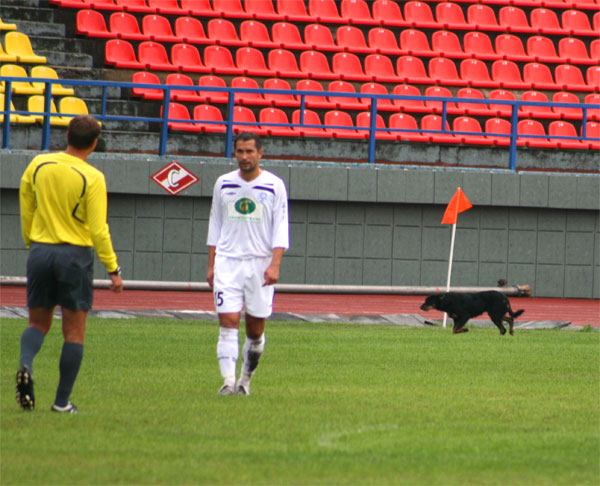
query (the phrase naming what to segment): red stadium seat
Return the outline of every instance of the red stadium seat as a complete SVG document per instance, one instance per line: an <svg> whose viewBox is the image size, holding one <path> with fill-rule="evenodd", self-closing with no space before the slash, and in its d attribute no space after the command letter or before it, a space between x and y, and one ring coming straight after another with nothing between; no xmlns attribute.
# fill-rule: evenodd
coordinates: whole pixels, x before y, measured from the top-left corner
<svg viewBox="0 0 600 486"><path fill-rule="evenodd" d="M587 109L587 119L600 120L600 93L591 93L586 95L584 99L584 103L593 105L596 107Z"/></svg>
<svg viewBox="0 0 600 486"><path fill-rule="evenodd" d="M387 56L379 54L370 54L365 59L365 74L372 77L375 81L382 82L389 82L393 83L398 81L391 59Z"/></svg>
<svg viewBox="0 0 600 486"><path fill-rule="evenodd" d="M435 54L430 47L428 39L426 35L423 31L415 29L403 29L399 36L400 44L400 49L409 53L413 56L433 56Z"/></svg>
<svg viewBox="0 0 600 486"><path fill-rule="evenodd" d="M488 116L492 114L487 104L463 102L457 102L456 104L459 111L470 116ZM481 100L486 99L484 95L479 89L468 87L458 89L456 96L457 98L474 99Z"/></svg>
<svg viewBox="0 0 600 486"><path fill-rule="evenodd" d="M461 6L456 3L444 1L436 4L436 19L439 25L440 24L446 29L465 29L469 28L463 13Z"/></svg>
<svg viewBox="0 0 600 486"><path fill-rule="evenodd" d="M149 40L149 37L143 34L140 30L136 17L130 13L126 12L115 12L110 16L109 20L110 32L116 34L120 39L133 40Z"/></svg>
<svg viewBox="0 0 600 486"><path fill-rule="evenodd" d="M116 0L116 5L117 5L130 12L147 14L152 13L156 13L156 8L152 7L148 7L145 0Z"/></svg>
<svg viewBox="0 0 600 486"><path fill-rule="evenodd" d="M525 119L518 122L517 129L518 136L517 145L524 145L529 147L548 148L557 148L557 142L550 142L547 137L543 126L539 121L530 119Z"/></svg>
<svg viewBox="0 0 600 486"><path fill-rule="evenodd" d="M262 127L267 131L269 136L299 136L301 133L289 126L269 126L269 124L290 124L289 120L285 112L279 108L269 107L261 110L259 114L259 121Z"/></svg>
<svg viewBox="0 0 600 486"><path fill-rule="evenodd" d="M561 60L558 56L553 41L547 37L538 35L529 37L527 41L527 52L529 56L535 58L539 62L561 62Z"/></svg>
<svg viewBox="0 0 600 486"><path fill-rule="evenodd" d="M197 18L186 16L181 16L175 19L175 35L182 38L186 43L199 44L206 44L213 42L207 38L203 25Z"/></svg>
<svg viewBox="0 0 600 486"><path fill-rule="evenodd" d="M203 97L197 93L199 91L176 89L170 89L170 99L179 102L199 103L203 101ZM165 82L166 85L177 86L195 86L193 80L187 75L179 73L171 73L166 77Z"/></svg>
<svg viewBox="0 0 600 486"><path fill-rule="evenodd" d="M311 16L309 15L306 9L306 3L302 0L277 0L277 12L285 17L287 21L298 22L308 22L316 20Z"/></svg>
<svg viewBox="0 0 600 486"><path fill-rule="evenodd" d="M335 104L328 101L324 95L305 95L305 103L308 108L331 109L335 108ZM325 90L319 81L310 79L304 79L298 81L296 84L296 90L303 91L318 91L322 92ZM297 95L297 100L300 104L301 99L301 95Z"/></svg>
<svg viewBox="0 0 600 486"><path fill-rule="evenodd" d="M491 71L492 79L499 86L503 88L528 89L530 85L523 82L518 65L514 62L507 60L498 60L493 63Z"/></svg>
<svg viewBox="0 0 600 486"><path fill-rule="evenodd" d="M336 42L339 47L350 52L359 53L369 53L373 52L371 48L368 47L362 30L352 25L339 26L336 32Z"/></svg>
<svg viewBox="0 0 600 486"><path fill-rule="evenodd" d="M424 95L428 97L447 98L453 97L452 92L448 88L441 86L431 86L426 89ZM425 106L429 108L432 113L441 114L443 111L443 107L444 103L441 101L430 100L428 98L425 102ZM448 114L457 113L457 108L454 102L445 102L446 108Z"/></svg>
<svg viewBox="0 0 600 486"><path fill-rule="evenodd" d="M340 9L341 15L344 19L350 19L353 23L362 24L377 24L380 22L373 19L368 5L365 0L341 0L341 5Z"/></svg>
<svg viewBox="0 0 600 486"><path fill-rule="evenodd" d="M335 138L366 138L367 135L358 132L354 127L354 122L351 117L347 112L338 110L330 110L325 113L324 118L325 131L330 133Z"/></svg>
<svg viewBox="0 0 600 486"><path fill-rule="evenodd" d="M467 10L467 21L470 26L480 30L501 30L494 11L490 6L478 3L469 6Z"/></svg>
<svg viewBox="0 0 600 486"><path fill-rule="evenodd" d="M589 48L590 54L589 54L591 59L597 62L600 61L600 39L595 39L590 43Z"/></svg>
<svg viewBox="0 0 600 486"><path fill-rule="evenodd" d="M551 108L555 114L561 118L572 119L582 119L583 113L582 108L570 107L561 107L555 106ZM555 103L571 103L576 104L580 103L579 98L574 94L570 92L561 91L553 94L552 101Z"/></svg>
<svg viewBox="0 0 600 486"><path fill-rule="evenodd" d="M276 73L267 68L267 66L261 50L251 47L241 47L236 52L236 64L237 68L242 70L246 76L272 76Z"/></svg>
<svg viewBox="0 0 600 486"><path fill-rule="evenodd" d="M403 25L404 19L399 5L393 0L375 0L372 6L372 16L374 20L380 22L384 25Z"/></svg>
<svg viewBox="0 0 600 486"><path fill-rule="evenodd" d="M303 49L307 48L303 40L296 24L288 22L278 22L272 25L271 32L273 42L286 49Z"/></svg>
<svg viewBox="0 0 600 486"><path fill-rule="evenodd" d="M380 114L377 114L375 120L376 127L375 136L376 140L396 140L396 134L393 134L387 131L384 120ZM356 117L356 126L370 129L371 123L371 112L369 111L358 113ZM368 139L370 134L370 130L358 130L359 134L365 134Z"/></svg>
<svg viewBox="0 0 600 486"><path fill-rule="evenodd" d="M469 56L463 52L459 38L455 33L450 31L441 30L433 33L432 36L432 50L435 52L447 57L458 58L465 58Z"/></svg>
<svg viewBox="0 0 600 486"><path fill-rule="evenodd" d="M243 70L235 66L232 55L227 47L216 45L208 45L204 51L204 63L206 67L210 68L213 73L232 75L240 75L244 74Z"/></svg>
<svg viewBox="0 0 600 486"><path fill-rule="evenodd" d="M559 55L563 62L574 64L592 64L597 63L597 60L590 59L585 43L581 39L570 37L564 37L559 40Z"/></svg>
<svg viewBox="0 0 600 486"><path fill-rule="evenodd" d="M347 97L342 96L328 95L329 102L335 104L337 109L364 109L364 106L357 97L345 96ZM328 86L328 91L332 92L349 93L353 94L356 93L354 85L344 80L331 81Z"/></svg>
<svg viewBox="0 0 600 486"><path fill-rule="evenodd" d="M308 10L310 15L319 22L324 23L341 23L346 21L341 18L338 9L334 0L308 0Z"/></svg>
<svg viewBox="0 0 600 486"><path fill-rule="evenodd" d="M590 138L600 139L600 123L594 121L590 121L585 124L585 137ZM590 140L588 142L591 149L598 150L600 149L600 140ZM582 127L582 137L583 135L583 125Z"/></svg>
<svg viewBox="0 0 600 486"><path fill-rule="evenodd" d="M216 18L209 21L207 27L207 34L209 39L216 43L229 46L244 46L248 44L244 41L240 40L235 27L231 21L220 18Z"/></svg>
<svg viewBox="0 0 600 486"><path fill-rule="evenodd" d="M197 48L190 44L179 43L181 44L174 44L171 48L171 62L178 69L185 72L206 73L211 72L210 68L205 66L202 62L200 54Z"/></svg>
<svg viewBox="0 0 600 486"><path fill-rule="evenodd" d="M365 83L361 85L360 92L362 94L389 95L388 89L384 85L374 82L369 83ZM377 98L377 110L394 110L396 109L392 103L391 99L387 98ZM371 106L372 98L365 97L360 99L361 103L363 103L367 108Z"/></svg>
<svg viewBox="0 0 600 486"><path fill-rule="evenodd" d="M332 138L332 134L330 132L326 132L323 127L314 125L322 125L321 119L317 113L311 110L304 110L302 115L300 110L295 110L292 114L292 124L301 126L294 127L294 130L298 131L303 136ZM314 126L303 126L305 125L312 125Z"/></svg>
<svg viewBox="0 0 600 486"><path fill-rule="evenodd" d="M546 89L551 90L556 88L550 69L546 64L535 62L524 64L523 71L523 81L528 84L534 89Z"/></svg>
<svg viewBox="0 0 600 486"><path fill-rule="evenodd" d="M509 101L516 101L515 95L510 91L502 89L497 89L489 92L489 97L490 101L492 100ZM507 104L496 104L490 103L489 108L493 112L498 116L511 116L513 105Z"/></svg>
<svg viewBox="0 0 600 486"><path fill-rule="evenodd" d="M206 102L213 103L227 103L229 98L229 93L224 91L211 91L207 90L205 91L199 91L199 95L201 95ZM218 76L212 75L206 75L200 77L198 81L198 86L204 87L223 88L227 87L225 80Z"/></svg>
<svg viewBox="0 0 600 486"><path fill-rule="evenodd" d="M439 24L434 20L432 11L427 3L419 1L409 1L404 4L404 19L414 27L427 28L439 28Z"/></svg>
<svg viewBox="0 0 600 486"><path fill-rule="evenodd" d="M295 55L291 51L284 49L272 49L268 55L268 65L270 70L279 76L286 77L307 77L307 74L302 72L299 70Z"/></svg>
<svg viewBox="0 0 600 486"><path fill-rule="evenodd" d="M502 136L503 135L511 135L511 124L508 120L500 118L491 118L486 120L485 125L485 130L487 139L497 146L506 146L510 145L510 137Z"/></svg>
<svg viewBox="0 0 600 486"><path fill-rule="evenodd" d="M586 13L580 10L574 9L570 9L562 12L561 19L562 28L570 33L568 35L588 35L594 32L591 27L589 19Z"/></svg>
<svg viewBox="0 0 600 486"><path fill-rule="evenodd" d="M550 122L548 129L548 134L550 139L557 144L558 148L563 149L587 149L590 143L575 139L578 137L576 129L571 123L561 120ZM572 139L568 139L556 138L557 137L576 137Z"/></svg>
<svg viewBox="0 0 600 486"><path fill-rule="evenodd" d="M105 45L105 62L110 65L113 65L119 68L132 69L146 69L144 63L137 61L135 53L132 46L129 42L119 39L109 39Z"/></svg>
<svg viewBox="0 0 600 486"><path fill-rule="evenodd" d="M280 21L284 19L284 17L276 12L274 8L272 0L245 0L245 9L246 13L252 16L257 19L261 19L275 21Z"/></svg>
<svg viewBox="0 0 600 486"><path fill-rule="evenodd" d="M115 38L117 37L116 33L110 32L108 31L104 17L101 13L90 9L82 9L77 12L76 21L76 30L77 34L100 38Z"/></svg>
<svg viewBox="0 0 600 486"><path fill-rule="evenodd" d="M212 7L209 0L180 0L180 4L182 9L188 12L188 16L189 15L196 17L205 17L216 16L220 15L219 12L215 12Z"/></svg>
<svg viewBox="0 0 600 486"><path fill-rule="evenodd" d="M499 20L500 26L504 27L507 32L532 32L526 13L521 8L513 6L505 6L500 9L499 14Z"/></svg>
<svg viewBox="0 0 600 486"><path fill-rule="evenodd" d="M191 119L189 112L186 106L172 101L169 106L168 120L179 120L181 121L169 121L168 126L169 130L186 131L198 132L202 130L195 123L191 123ZM162 115L162 105L159 113ZM189 120L190 122L186 122L181 120Z"/></svg>
<svg viewBox="0 0 600 486"><path fill-rule="evenodd" d="M473 133L482 133L482 129L478 120L468 116L459 116L453 120L453 130L456 132L467 132L463 133L455 134L455 137L459 139L463 144L486 145L490 145L494 143L482 135L476 135Z"/></svg>
<svg viewBox="0 0 600 486"><path fill-rule="evenodd" d="M243 8L240 0L213 0L213 10L219 14L223 17L230 18L246 18L250 17Z"/></svg>
<svg viewBox="0 0 600 486"><path fill-rule="evenodd" d="M302 51L300 55L300 70L308 76L321 79L337 79L339 76L331 71L329 64L325 55L321 52L313 50Z"/></svg>
<svg viewBox="0 0 600 486"><path fill-rule="evenodd" d="M213 133L224 133L226 129L221 111L216 106L207 104L195 105L193 112L193 118L196 123L196 125L202 132Z"/></svg>
<svg viewBox="0 0 600 486"><path fill-rule="evenodd" d="M334 41L331 31L327 26L313 23L306 26L304 30L304 36L305 44L312 47L312 49L334 51L338 51L342 50Z"/></svg>
<svg viewBox="0 0 600 486"><path fill-rule="evenodd" d="M144 41L138 45L138 58L140 62L146 65L147 69L156 70L174 71L178 70L178 66L172 64L170 61L165 48L162 44L152 41Z"/></svg>
<svg viewBox="0 0 600 486"><path fill-rule="evenodd" d="M147 0L149 8L154 9L158 14L169 15L182 15L187 13L187 11L179 7L177 0Z"/></svg>
<svg viewBox="0 0 600 486"><path fill-rule="evenodd" d="M132 87L132 95L142 97L146 99L155 100L162 100L164 95L163 90L150 88L138 87ZM159 78L155 73L144 71L134 72L132 79L132 83L145 84L155 84L160 85L161 83Z"/></svg>
<svg viewBox="0 0 600 486"><path fill-rule="evenodd" d="M393 103L399 110L420 113L429 113L431 109L426 107L423 100L395 99L394 98ZM418 87L410 84L401 84L394 87L392 94L398 96L421 96L421 93Z"/></svg>
<svg viewBox="0 0 600 486"><path fill-rule="evenodd" d="M531 27L539 32L543 34L560 35L564 34L559 22L558 18L554 10L545 8L534 8L530 14Z"/></svg>
<svg viewBox="0 0 600 486"><path fill-rule="evenodd" d="M346 52L335 53L332 59L332 69L341 79L345 79L357 81L371 81L371 77L365 74L360 59L354 54Z"/></svg>
<svg viewBox="0 0 600 486"><path fill-rule="evenodd" d="M250 108L243 106L234 106L233 113L233 123L232 128L234 133L238 133L248 131L261 135L266 135L268 134L267 130L261 128L257 122L255 114Z"/></svg>
<svg viewBox="0 0 600 486"><path fill-rule="evenodd" d="M280 93L264 92L263 95L265 99L276 106L289 107L296 107L300 105L300 102L290 93ZM290 83L286 79L270 78L263 81L263 89L270 90L292 90Z"/></svg>
<svg viewBox="0 0 600 486"><path fill-rule="evenodd" d="M376 50L380 53L388 55L400 55L400 49L395 34L389 29L381 27L375 27L370 29L368 35L368 43L370 48ZM407 29L402 32L405 32Z"/></svg>
<svg viewBox="0 0 600 486"><path fill-rule="evenodd" d="M429 76L434 81L439 84L456 86L459 85L464 85L467 83L460 79L454 60L440 57L430 59L428 66Z"/></svg>
<svg viewBox="0 0 600 486"><path fill-rule="evenodd" d="M405 83L426 84L433 84L434 82L427 74L422 60L418 57L412 56L401 56L397 59L396 66L397 76Z"/></svg>
<svg viewBox="0 0 600 486"><path fill-rule="evenodd" d="M549 106L537 106L524 104L520 106L520 114L521 116L537 118L555 118L556 116ZM535 102L549 102L548 98L544 93L533 90L525 91L521 96L521 101L526 102L530 101Z"/></svg>
<svg viewBox="0 0 600 486"><path fill-rule="evenodd" d="M235 103L257 106L267 106L270 102L264 99L260 92L235 92L234 99ZM231 88L248 89L259 89L260 87L255 79L243 76L239 77L236 77L231 80Z"/></svg>
<svg viewBox="0 0 600 486"><path fill-rule="evenodd" d="M461 139L450 133L443 132L442 117L435 114L424 115L421 121L421 129L424 135L428 136L432 143L459 143ZM448 121L446 121L445 130L449 132L450 128ZM436 133L433 131L440 131L440 133Z"/></svg>
<svg viewBox="0 0 600 486"><path fill-rule="evenodd" d="M393 113L389 119L389 125L390 133L395 134L398 140L407 140L413 142L429 142L430 140L428 135L424 135L420 130L414 117L406 113ZM408 130L406 131L392 131L394 130Z"/></svg>
<svg viewBox="0 0 600 486"><path fill-rule="evenodd" d="M463 38L464 48L465 54L481 60L496 60L502 58L502 56L497 55L492 44L489 36L482 32L472 31L474 32L467 32Z"/></svg>
<svg viewBox="0 0 600 486"><path fill-rule="evenodd" d="M511 34L499 34L495 40L495 50L496 54L505 59L516 61L521 61L528 62L534 60L530 56L526 54L522 41L518 36Z"/></svg>
<svg viewBox="0 0 600 486"><path fill-rule="evenodd" d="M143 17L142 22L142 31L145 36L156 42L182 42L184 38L177 37L173 32L169 20L161 15L151 14Z"/></svg>
<svg viewBox="0 0 600 486"><path fill-rule="evenodd" d="M555 67L555 76L556 84L559 85L560 89L567 90L588 90L589 87L587 86L580 69L576 66L568 64L562 64Z"/></svg>
<svg viewBox="0 0 600 486"><path fill-rule="evenodd" d="M265 24L256 20L244 20L240 26L240 40L248 44L249 46L263 49L266 48L274 48L279 47L276 43L271 40L269 31Z"/></svg>
<svg viewBox="0 0 600 486"><path fill-rule="evenodd" d="M479 59L469 58L471 59L464 59L460 65L460 75L461 79L471 86L492 87L498 84L491 80L490 75L487 69L485 62Z"/></svg>
<svg viewBox="0 0 600 486"><path fill-rule="evenodd" d="M587 85L591 88L595 90L600 90L600 66L591 66L587 68L586 75Z"/></svg>
<svg viewBox="0 0 600 486"><path fill-rule="evenodd" d="M593 16L592 25L593 23L593 31L597 32L600 31L600 12L596 12Z"/></svg>

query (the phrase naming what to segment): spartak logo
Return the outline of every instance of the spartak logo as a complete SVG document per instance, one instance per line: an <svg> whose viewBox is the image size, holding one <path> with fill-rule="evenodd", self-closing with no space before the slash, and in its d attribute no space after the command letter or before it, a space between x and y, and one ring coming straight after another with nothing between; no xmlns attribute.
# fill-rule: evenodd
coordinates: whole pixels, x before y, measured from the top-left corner
<svg viewBox="0 0 600 486"><path fill-rule="evenodd" d="M191 172L177 162L174 161L169 164L151 176L152 179L172 195L175 195L196 183L200 179Z"/></svg>

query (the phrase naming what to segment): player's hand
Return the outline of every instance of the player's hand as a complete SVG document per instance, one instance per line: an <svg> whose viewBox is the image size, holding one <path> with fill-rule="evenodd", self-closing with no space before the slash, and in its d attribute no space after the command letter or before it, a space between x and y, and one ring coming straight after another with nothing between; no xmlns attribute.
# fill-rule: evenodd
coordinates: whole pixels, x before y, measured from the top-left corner
<svg viewBox="0 0 600 486"><path fill-rule="evenodd" d="M123 281L121 275L110 275L111 280L112 282L110 286L109 285L109 289L115 293L121 293L123 290Z"/></svg>
<svg viewBox="0 0 600 486"><path fill-rule="evenodd" d="M213 268L209 268L207 272L206 280L211 288L213 288L214 280L214 270Z"/></svg>
<svg viewBox="0 0 600 486"><path fill-rule="evenodd" d="M276 284L279 278L279 267L277 266L271 265L265 270L264 277L264 282L263 287L266 286Z"/></svg>

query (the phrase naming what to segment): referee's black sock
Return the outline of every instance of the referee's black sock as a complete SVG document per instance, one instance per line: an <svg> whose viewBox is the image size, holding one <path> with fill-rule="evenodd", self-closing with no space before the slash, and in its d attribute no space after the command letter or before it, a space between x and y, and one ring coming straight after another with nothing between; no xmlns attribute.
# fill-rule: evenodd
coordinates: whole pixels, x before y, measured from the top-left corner
<svg viewBox="0 0 600 486"><path fill-rule="evenodd" d="M41 348L44 340L44 334L38 327L29 326L24 331L21 337L20 360L20 367L26 366L32 373L33 370L33 360Z"/></svg>
<svg viewBox="0 0 600 486"><path fill-rule="evenodd" d="M62 349L59 365L60 377L55 401L55 405L62 407L66 406L69 402L70 395L79 371L83 356L83 345L78 343L69 342L65 342Z"/></svg>

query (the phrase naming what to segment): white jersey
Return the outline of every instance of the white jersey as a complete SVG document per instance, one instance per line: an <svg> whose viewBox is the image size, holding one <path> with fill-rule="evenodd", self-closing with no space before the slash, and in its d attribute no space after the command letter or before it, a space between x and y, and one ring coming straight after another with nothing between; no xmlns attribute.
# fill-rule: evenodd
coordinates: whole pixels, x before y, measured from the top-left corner
<svg viewBox="0 0 600 486"><path fill-rule="evenodd" d="M218 177L214 187L207 240L207 245L216 247L216 255L242 259L271 256L274 248L289 248L288 212L287 194L283 180L270 172L263 170L257 178L249 182L245 181L237 170Z"/></svg>

